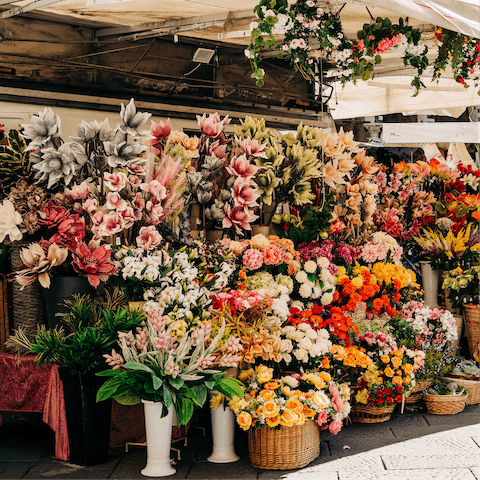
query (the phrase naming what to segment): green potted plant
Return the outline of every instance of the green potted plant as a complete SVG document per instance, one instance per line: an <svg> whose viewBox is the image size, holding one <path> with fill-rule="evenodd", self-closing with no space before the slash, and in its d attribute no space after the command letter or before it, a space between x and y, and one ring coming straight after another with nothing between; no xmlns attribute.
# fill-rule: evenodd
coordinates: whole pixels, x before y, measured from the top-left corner
<svg viewBox="0 0 480 480"><path fill-rule="evenodd" d="M70 450L70 462L87 466L105 463L108 459L110 428L111 403L96 404L96 394L104 380L94 374L104 368L104 355L112 353L117 347L117 332L131 332L141 325L144 315L139 311L131 311L127 308L123 295L117 290L111 294L107 292L106 303L102 305L87 296L74 296L72 300L66 301L67 311L62 318L62 324L51 330L41 326L32 338L27 337L23 329L18 329L6 342L7 347L19 353L35 355L39 365L57 365L63 385Z"/></svg>
<svg viewBox="0 0 480 480"><path fill-rule="evenodd" d="M226 335L224 322L219 329L209 321L199 322L182 333L175 329L175 322L158 306L146 304L147 315L143 325L135 334L119 333L118 344L121 352L105 356L107 362L112 368L96 375L110 377L98 391L97 398L99 402L112 398L123 404L135 404L140 402L144 403L147 443L147 466L141 471L144 476L166 476L175 473L169 462L171 431L174 410L177 417L178 425L184 425L191 419L195 406L202 407L206 401L208 390L215 390L230 398L235 395L243 398L242 384L237 379L224 376L223 370L237 365L241 358L237 353L240 349L239 340L230 335Z"/></svg>

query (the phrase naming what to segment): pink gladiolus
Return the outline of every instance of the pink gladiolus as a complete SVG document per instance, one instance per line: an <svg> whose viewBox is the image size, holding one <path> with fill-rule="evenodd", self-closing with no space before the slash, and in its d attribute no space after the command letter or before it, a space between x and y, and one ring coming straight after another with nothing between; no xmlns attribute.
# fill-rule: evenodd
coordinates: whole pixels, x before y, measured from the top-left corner
<svg viewBox="0 0 480 480"><path fill-rule="evenodd" d="M102 223L98 226L98 232L96 236L101 237L105 237L116 234L120 232L124 229L125 223L124 218L115 211L112 211L107 214L103 215Z"/></svg>
<svg viewBox="0 0 480 480"><path fill-rule="evenodd" d="M140 192L138 192L135 197L132 201L132 205L137 209L142 210L145 208L145 202Z"/></svg>
<svg viewBox="0 0 480 480"><path fill-rule="evenodd" d="M235 180L233 187L233 196L235 207L242 206L251 208L258 205L255 201L260 197L251 187L251 180L239 177Z"/></svg>
<svg viewBox="0 0 480 480"><path fill-rule="evenodd" d="M122 190L126 186L127 182L127 176L124 172L115 173L111 173L105 172L104 175L105 186L109 188L111 191L115 191L117 192Z"/></svg>
<svg viewBox="0 0 480 480"><path fill-rule="evenodd" d="M114 263L110 262L110 250L103 246L99 246L99 243L94 241L90 241L88 246L84 243L79 244L73 254L72 266L77 273L86 273L88 277L89 283L96 288L100 284L100 280L104 281L108 280L108 277L116 272L114 265Z"/></svg>
<svg viewBox="0 0 480 480"><path fill-rule="evenodd" d="M125 210L119 212L124 221L124 228L127 229L132 227L135 221L140 220L137 216L136 211L131 206L127 206ZM141 219L141 214L140 217Z"/></svg>
<svg viewBox="0 0 480 480"><path fill-rule="evenodd" d="M118 192L110 192L107 196L107 200L106 205L109 209L114 210L116 210L120 212L125 210L127 207L127 202L123 199L121 197Z"/></svg>
<svg viewBox="0 0 480 480"><path fill-rule="evenodd" d="M149 223L152 225L158 225L165 217L165 213L162 205L161 204L157 204L151 206L149 217ZM147 210L150 202L149 203L148 201L147 206Z"/></svg>
<svg viewBox="0 0 480 480"><path fill-rule="evenodd" d="M259 157L264 158L268 158L264 150L267 144L261 144L255 139L246 138L242 141L236 137L237 142L239 146L247 155Z"/></svg>
<svg viewBox="0 0 480 480"><path fill-rule="evenodd" d="M232 159L229 164L226 168L227 172L236 177L241 177L247 179L251 178L257 173L258 169L255 165L250 164L249 160L247 159L245 155L241 155Z"/></svg>
<svg viewBox="0 0 480 480"><path fill-rule="evenodd" d="M217 138L222 132L225 126L230 123L230 119L227 114L222 121L217 112L206 117L206 113L202 116L197 115L197 119L201 132L205 135L210 138Z"/></svg>
<svg viewBox="0 0 480 480"><path fill-rule="evenodd" d="M156 229L155 226L150 226L146 227L142 227L139 232L139 236L136 237L137 246L145 249L149 249L154 248L160 245L162 238L160 234Z"/></svg>
<svg viewBox="0 0 480 480"><path fill-rule="evenodd" d="M65 192L66 196L70 197L73 201L79 200L83 200L87 198L90 192L89 188L86 182L83 182L79 185L74 185L71 190L66 190Z"/></svg>
<svg viewBox="0 0 480 480"><path fill-rule="evenodd" d="M225 216L222 223L224 229L234 227L237 234L243 235L242 229L247 230L251 230L250 224L259 217L252 213L248 211L242 207L236 207L232 208L227 202L225 205Z"/></svg>

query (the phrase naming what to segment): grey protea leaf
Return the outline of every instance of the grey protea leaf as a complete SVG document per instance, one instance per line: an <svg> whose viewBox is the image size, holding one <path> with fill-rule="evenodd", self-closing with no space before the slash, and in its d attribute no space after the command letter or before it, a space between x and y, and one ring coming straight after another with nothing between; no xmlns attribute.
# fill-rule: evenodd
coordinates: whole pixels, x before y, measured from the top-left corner
<svg viewBox="0 0 480 480"><path fill-rule="evenodd" d="M202 164L202 168L205 169L213 171L223 166L223 160L218 158L214 156L209 156L204 159L204 163Z"/></svg>
<svg viewBox="0 0 480 480"><path fill-rule="evenodd" d="M202 181L201 183L200 181L199 187L201 190L210 191L213 189L213 183L208 181Z"/></svg>
<svg viewBox="0 0 480 480"><path fill-rule="evenodd" d="M100 124L99 125L99 141L104 142L113 141L115 137L116 131L112 129L107 118Z"/></svg>
<svg viewBox="0 0 480 480"><path fill-rule="evenodd" d="M47 181L47 189L49 189L63 179L65 186L69 184L73 177L77 168L75 160L71 152L69 144L63 144L57 149L54 148L42 149L42 161L35 164L32 168L38 170L36 177L41 182Z"/></svg>
<svg viewBox="0 0 480 480"><path fill-rule="evenodd" d="M210 208L210 215L209 219L216 221L222 221L225 216L224 207L224 203L219 200L215 200L213 205Z"/></svg>
<svg viewBox="0 0 480 480"><path fill-rule="evenodd" d="M112 141L114 143L119 144L128 140L128 135L121 130L120 124L117 123L116 127L114 131L114 137Z"/></svg>
<svg viewBox="0 0 480 480"><path fill-rule="evenodd" d="M117 145L112 142L105 142L104 145L106 155L108 156L107 161L109 165L113 168L133 163L138 163L135 161L139 160L139 155L147 148L143 145L136 142L129 143L123 142Z"/></svg>
<svg viewBox="0 0 480 480"><path fill-rule="evenodd" d="M24 125L24 129L23 136L28 139L32 140L26 150L29 151L43 146L54 137L60 137L61 133L61 120L59 116L54 114L52 110L48 107L46 107L43 112L39 112L37 115L33 115L31 119L32 124Z"/></svg>
<svg viewBox="0 0 480 480"><path fill-rule="evenodd" d="M197 193L197 198L199 202L199 203L204 204L208 203L211 200L212 196L212 192L210 191L200 191L198 192Z"/></svg>
<svg viewBox="0 0 480 480"><path fill-rule="evenodd" d="M232 176L227 179L226 184L227 188L231 189L232 188L235 181L235 177Z"/></svg>
<svg viewBox="0 0 480 480"><path fill-rule="evenodd" d="M228 190L222 189L220 193L220 198L222 202L227 202L231 197L231 192Z"/></svg>
<svg viewBox="0 0 480 480"><path fill-rule="evenodd" d="M120 115L123 121L123 125L120 126L120 129L125 133L129 135L134 138L139 137L151 137L149 131L144 130L144 131L138 129L146 123L151 114L144 112L136 112L136 108L134 103L134 99L132 98L126 108L122 102L121 106L121 110Z"/></svg>
<svg viewBox="0 0 480 480"><path fill-rule="evenodd" d="M83 121L77 125L77 137L70 137L72 140L81 144L84 144L96 138L99 130L99 126L96 121L88 123L88 122Z"/></svg>
<svg viewBox="0 0 480 480"><path fill-rule="evenodd" d="M188 173L187 174L187 179L189 183L189 184L192 188L198 185L199 183L202 179L202 174L199 172L190 172Z"/></svg>

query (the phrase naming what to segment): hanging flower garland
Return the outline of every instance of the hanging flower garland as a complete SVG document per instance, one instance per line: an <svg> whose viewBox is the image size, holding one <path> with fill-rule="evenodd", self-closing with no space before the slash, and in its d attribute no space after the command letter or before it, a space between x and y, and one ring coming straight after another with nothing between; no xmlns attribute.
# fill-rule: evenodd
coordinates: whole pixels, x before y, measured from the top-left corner
<svg viewBox="0 0 480 480"><path fill-rule="evenodd" d="M251 23L250 27L252 42L245 51L245 55L251 60L253 72L252 77L256 79L257 86L263 86L265 72L259 65L262 60L261 52L265 50L280 50L279 57L287 58L291 66L305 78L310 80L314 79L315 74L312 68L314 60L310 55L312 48L312 42L318 41L315 47L327 52L328 56L332 54L334 46L339 46L344 37L340 21L336 15L317 7L315 2L311 0L300 0L289 6L287 0L261 0L254 10L258 20ZM275 40L274 35L284 35L284 39L280 41Z"/></svg>
<svg viewBox="0 0 480 480"><path fill-rule="evenodd" d="M438 79L445 70L448 64L452 66L455 81L462 84L467 89L466 79L473 79L475 87L480 85L480 40L455 32L440 28L438 28L434 34L439 42L439 49L438 56L434 63L434 70L433 79Z"/></svg>
<svg viewBox="0 0 480 480"><path fill-rule="evenodd" d="M355 82L357 77L367 80L374 76L374 67L382 62L382 54L393 49L403 54L402 59L405 66L409 65L418 70L410 85L415 89L414 96L418 95L421 86L426 87L421 80L421 76L429 64L427 56L428 47L420 44L421 34L419 30L405 24L401 17L398 24L394 24L387 18L378 17L374 23L365 24L362 30L357 32L357 38L350 42L344 37L334 57L341 74L340 80L343 85L349 81Z"/></svg>

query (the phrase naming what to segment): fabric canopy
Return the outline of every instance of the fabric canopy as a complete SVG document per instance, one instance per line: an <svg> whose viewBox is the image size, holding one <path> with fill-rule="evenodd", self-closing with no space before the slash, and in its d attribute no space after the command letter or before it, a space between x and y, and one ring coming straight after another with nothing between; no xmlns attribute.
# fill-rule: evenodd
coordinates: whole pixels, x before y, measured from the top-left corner
<svg viewBox="0 0 480 480"><path fill-rule="evenodd" d="M384 8L396 13L447 29L455 31L476 38L480 38L480 0L362 0L356 2L368 5Z"/></svg>

